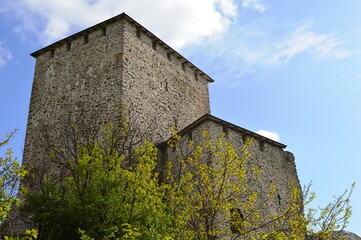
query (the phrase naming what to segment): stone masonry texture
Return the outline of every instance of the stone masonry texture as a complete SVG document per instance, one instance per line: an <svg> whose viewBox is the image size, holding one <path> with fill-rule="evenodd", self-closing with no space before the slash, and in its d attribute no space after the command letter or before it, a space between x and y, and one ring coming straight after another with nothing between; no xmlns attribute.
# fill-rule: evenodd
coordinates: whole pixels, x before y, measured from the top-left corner
<svg viewBox="0 0 361 240"><path fill-rule="evenodd" d="M266 203L266 207L259 213L264 217L283 212L289 207L293 187L301 188L297 173L296 167L293 154L283 149L285 145L279 143L266 138L217 118L210 115L205 115L190 126L179 132L181 137L175 147L169 147L165 142L162 146L161 150L163 163L167 161L172 161L177 170L179 153L187 153L188 143L191 139L196 146L202 141L202 133L206 130L214 142L224 133L224 141L230 142L239 154L246 140L252 138L252 142L249 148L250 156L245 163L246 169L251 170L254 165L263 171L256 183L252 185L252 191L258 192L259 203ZM266 195L269 193L271 184L276 186L275 196L269 200ZM251 175L249 171L247 175Z"/></svg>
<svg viewBox="0 0 361 240"><path fill-rule="evenodd" d="M208 86L213 80L190 62L138 23L124 13L82 31L48 46L32 54L36 59L36 63L28 118L23 160L23 164L37 167L43 164L42 159L49 153L43 152L39 138L45 125L54 132L53 138L61 137L62 133L61 124L79 116L83 118L84 122L93 121L100 125L111 121L118 115L121 108L125 108L126 116L136 128L142 131L152 128L151 140L157 143L165 142L171 135L171 128L183 129L205 116L210 116L210 110ZM249 163L258 165L264 172L258 185L260 196L265 195L271 183L277 186L277 199L269 202L270 212L286 206L290 191L290 180L299 188L299 184L293 155L282 148L286 146L257 135L250 149L252 154ZM224 129L226 123L213 117L207 117L191 130L197 133L206 128L213 136L218 136ZM235 148L241 149L244 139L254 133L241 131L236 127L231 127L227 134L228 140L232 142ZM169 161L176 161L171 155L171 151L167 149Z"/></svg>
<svg viewBox="0 0 361 240"><path fill-rule="evenodd" d="M179 129L183 128L210 111L208 91L208 83L214 81L148 31L125 14L120 15L53 44L32 54L36 59L36 64L28 120L23 160L24 164L36 165L44 153L40 152L38 137L43 130L44 124L53 129L56 135L62 136L61 130L57 131L58 127L69 119L74 118L81 112L81 118L95 120L100 124L104 124L112 120L119 113L120 108L124 108L133 125L141 131L150 126L155 129L152 141L163 141L169 137L171 127L176 125Z"/></svg>

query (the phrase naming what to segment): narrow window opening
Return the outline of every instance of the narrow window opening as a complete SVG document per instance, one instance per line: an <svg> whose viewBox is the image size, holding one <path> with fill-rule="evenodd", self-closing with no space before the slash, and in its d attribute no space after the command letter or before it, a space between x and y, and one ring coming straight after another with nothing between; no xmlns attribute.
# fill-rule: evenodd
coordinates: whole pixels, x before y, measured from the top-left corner
<svg viewBox="0 0 361 240"><path fill-rule="evenodd" d="M102 30L102 36L106 36L106 27L103 27Z"/></svg>
<svg viewBox="0 0 361 240"><path fill-rule="evenodd" d="M260 141L260 149L261 151L265 151L265 142L264 141Z"/></svg>
<svg viewBox="0 0 361 240"><path fill-rule="evenodd" d="M185 63L186 65L185 61L183 64L182 62L182 70L185 71L186 70L185 67Z"/></svg>
<svg viewBox="0 0 361 240"><path fill-rule="evenodd" d="M279 194L277 195L278 203L280 206L281 204L281 198Z"/></svg>
<svg viewBox="0 0 361 240"><path fill-rule="evenodd" d="M171 60L171 54L173 53L167 53L167 57L170 62Z"/></svg>
<svg viewBox="0 0 361 240"><path fill-rule="evenodd" d="M247 135L243 134L242 136L242 140L243 144L245 144L248 138Z"/></svg>
<svg viewBox="0 0 361 240"><path fill-rule="evenodd" d="M230 225L231 230L233 234L236 234L242 232L243 224L244 220L244 216L239 208L234 208L230 209L231 218Z"/></svg>
<svg viewBox="0 0 361 240"><path fill-rule="evenodd" d="M222 126L222 130L226 137L227 135L228 137L228 127L224 126Z"/></svg>
<svg viewBox="0 0 361 240"><path fill-rule="evenodd" d="M138 39L141 39L141 29L139 28L137 28L136 35Z"/></svg>
<svg viewBox="0 0 361 240"><path fill-rule="evenodd" d="M168 82L166 80L165 85L165 90L168 91Z"/></svg>
<svg viewBox="0 0 361 240"><path fill-rule="evenodd" d="M66 45L66 50L69 51L71 50L71 42L68 42Z"/></svg>
<svg viewBox="0 0 361 240"><path fill-rule="evenodd" d="M198 80L198 73L194 73L195 80L199 81Z"/></svg>
<svg viewBox="0 0 361 240"><path fill-rule="evenodd" d="M89 38L88 34L87 34L83 36L83 43L86 44L89 42Z"/></svg>
<svg viewBox="0 0 361 240"><path fill-rule="evenodd" d="M152 46L152 47L155 51L157 48L157 41L153 41Z"/></svg>
<svg viewBox="0 0 361 240"><path fill-rule="evenodd" d="M193 135L191 131L188 133L189 141L192 141L193 139Z"/></svg>
<svg viewBox="0 0 361 240"><path fill-rule="evenodd" d="M55 52L55 50L53 48L50 52L50 58L54 58Z"/></svg>

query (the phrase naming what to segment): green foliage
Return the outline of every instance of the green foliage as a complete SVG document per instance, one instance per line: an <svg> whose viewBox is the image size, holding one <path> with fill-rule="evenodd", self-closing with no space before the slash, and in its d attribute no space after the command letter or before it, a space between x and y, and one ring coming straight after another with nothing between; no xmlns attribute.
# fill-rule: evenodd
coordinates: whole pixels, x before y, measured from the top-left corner
<svg viewBox="0 0 361 240"><path fill-rule="evenodd" d="M4 239L7 240L36 240L38 236L38 231L35 229L30 229L25 231L25 236L22 237L18 236L4 236Z"/></svg>
<svg viewBox="0 0 361 240"><path fill-rule="evenodd" d="M0 157L0 224L3 229L1 229L2 231L6 230L6 225L4 229L4 223L6 220L8 225L9 223L10 219L6 219L10 212L13 208L19 206L20 202L19 198L17 197L19 193L19 189L20 179L24 177L27 173L20 165L16 158L13 158L13 153L12 149L7 149L5 153L5 157ZM25 236L21 237L17 236L4 236L4 239L9 240L28 240L37 239L37 230L33 229L25 231ZM9 144L10 139L15 135L16 129L9 134L5 135L5 140L0 141L0 151L4 147Z"/></svg>
<svg viewBox="0 0 361 240"><path fill-rule="evenodd" d="M21 176L22 178L26 174L26 170L22 169L17 159L12 157L12 149L7 149L4 157L0 157L0 225L2 224L12 208L13 207L19 204L19 198L18 200L17 195L19 188L19 184ZM5 136L5 140L0 142L0 150L8 144L10 140L14 135L16 130Z"/></svg>
<svg viewBox="0 0 361 240"><path fill-rule="evenodd" d="M287 239L292 240L305 239L307 230L307 223L303 213L304 208L302 196L301 189L294 187L292 182L289 187L291 191L289 204L285 210L280 214L271 216L272 222L269 227L267 232L260 233L258 236L259 238L264 240L268 239L277 240L285 240Z"/></svg>
<svg viewBox="0 0 361 240"><path fill-rule="evenodd" d="M105 236L101 239L106 240L111 240L130 239L139 239L142 235L139 231L139 229L133 227L129 224L128 223L124 223L123 225L122 223L121 236L123 237L118 237L119 235L119 230L117 226L111 227L110 229L106 229L104 230ZM81 235L80 239L83 240L94 240L94 238L88 236L84 230L78 229L78 230Z"/></svg>
<svg viewBox="0 0 361 240"><path fill-rule="evenodd" d="M349 223L349 219L351 215L351 211L350 198L356 183L353 183L350 189L344 191L344 193L337 197L334 197L333 201L329 203L324 207L319 207L316 209L308 207L316 198L316 193L310 191L311 184L304 187L302 194L300 190L295 188L294 190L292 203L288 210L292 212L292 218L288 219L290 226L289 234L287 234L279 228L275 228L274 231L269 234L263 234L261 239L274 239L278 240L289 239L306 239L304 238L315 240L337 240L348 239L348 237L343 235L343 231ZM303 201L301 203L296 199L302 195ZM305 213L307 214L299 214L306 208Z"/></svg>
<svg viewBox="0 0 361 240"><path fill-rule="evenodd" d="M134 137L122 119L118 124L111 124L103 128L101 132L85 137L86 141L71 144L72 150L67 146L53 147L50 152L51 160L68 170L67 174L56 177L44 174L40 191L33 191L26 194L24 209L39 228L39 239L79 239L86 240L101 239L105 240L128 239L214 239L218 238L235 239L304 239L307 233L312 233L320 239L326 239L334 229L343 228L347 223L351 213L349 204L350 192L347 196L346 192L325 208L321 209L319 217L314 216L315 211L311 209L307 215L303 215L304 205L315 198L315 194L310 194L310 198L303 198L301 190L290 183L291 192L288 201L288 206L272 213L267 210L269 201L275 201L276 186L270 184L268 190L262 198L254 187L262 174L262 169L247 163L250 154L249 149L253 139L249 139L238 152L223 135L216 138L205 131L196 143L192 141L184 141L173 128L173 135L168 142L168 150L173 152L173 159L160 169L158 162L158 151L153 144L145 140L136 140L134 145L128 141ZM78 125L70 125L71 130L76 133L78 129ZM75 136L70 139L79 139Z"/></svg>
<svg viewBox="0 0 361 240"><path fill-rule="evenodd" d="M247 148L251 144L251 140L246 143L242 152L243 155L238 155L230 143L224 141L223 136L215 140L205 131L203 134L202 144L196 145L191 141L188 146L190 150L188 154L176 153L179 157L176 163L169 167L167 179L171 186L167 195L167 199L170 205L170 209L174 212L174 225L179 227L174 229L173 236L182 239L211 239L215 236L219 236L227 234L231 234L230 226L231 210L237 208L248 209L252 209L257 198L257 194L246 187L246 170L244 164L249 155ZM248 222L243 220L241 224L235 223L241 219L233 220L233 226L237 227L237 231L243 231ZM219 220L220 216L224 219L226 224L221 224ZM248 197L247 201L241 201L242 197ZM171 139L180 140L176 136ZM257 218L256 212L252 217ZM172 140L171 147L175 144ZM181 151L182 147L177 148Z"/></svg>
<svg viewBox="0 0 361 240"><path fill-rule="evenodd" d="M120 145L125 143L115 139L113 133L116 127L111 125L103 129L102 134L91 146L86 144L77 146L78 154L75 159L68 159L67 163L68 175L62 181L54 180L44 175L44 189L40 192L30 192L26 197L26 204L23 210L30 213L34 222L39 225L40 236L44 238L50 237L54 239L77 239L80 233L83 239L127 239L139 238L144 239L164 239L167 227L167 218L162 201L164 194L163 186L159 184L158 174L155 170L157 163L157 149L150 143L145 141L133 151L125 154L122 149L112 148L114 144ZM62 154L62 150L53 149L52 154L55 159L58 154Z"/></svg>
<svg viewBox="0 0 361 240"><path fill-rule="evenodd" d="M335 231L340 231L345 229L349 222L349 218L351 217L352 211L351 212L350 198L355 187L355 183L353 183L350 189L345 191L339 196L335 196L332 202L328 203L325 207L316 209L312 208L307 208L306 213L307 231L308 235L313 236L318 239L324 240L328 239L332 239L332 234L335 234ZM308 186L304 188L304 192L305 206L306 206L316 198L316 192L310 192L311 183ZM337 237L337 239L341 239L341 237Z"/></svg>
<svg viewBox="0 0 361 240"><path fill-rule="evenodd" d="M280 236L289 237L293 236L297 240L305 231L301 228L302 222L298 216L302 214L302 201L300 197L300 192L297 188L290 186L294 191L290 197L290 204L286 209L267 215L268 202L275 198L276 187L271 183L267 194L265 192L265 198L261 199L255 187L262 173L261 169L254 165L246 164L250 155L249 148L254 139L250 138L243 145L241 151L237 152L230 142L226 141L223 134L217 138L210 135L207 131L203 131L201 139L198 140L196 145L193 141L182 143L187 146L182 146L179 136L174 136L168 142L169 146L179 151L175 155L179 156L173 164L169 162L167 180L170 186L166 199L174 216L173 223L178 228L173 228L173 237L183 239L213 239L218 238L245 239L273 239ZM286 231L291 228L291 224L300 230ZM297 218L293 216L297 213Z"/></svg>

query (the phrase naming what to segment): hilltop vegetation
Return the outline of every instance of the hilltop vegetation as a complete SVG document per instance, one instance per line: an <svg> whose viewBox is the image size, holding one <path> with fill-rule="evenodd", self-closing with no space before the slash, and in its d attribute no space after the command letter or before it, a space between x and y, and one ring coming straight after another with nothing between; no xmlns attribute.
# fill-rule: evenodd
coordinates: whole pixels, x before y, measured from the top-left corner
<svg viewBox="0 0 361 240"><path fill-rule="evenodd" d="M37 190L29 189L23 193L23 203L20 210L32 221L36 230L27 238L52 239L215 239L221 238L232 239L303 239L310 234L316 239L331 239L334 229L345 229L351 214L351 207L349 201L352 190L344 193L333 202L318 211L310 209L303 215L304 206L315 199L315 194L305 188L303 197L300 189L294 188L289 198L289 206L285 209L268 216L261 215L265 202L259 200L257 193L250 184L255 184L263 171L255 166L250 170L244 166L251 153L247 150L252 143L252 138L247 142L239 154L221 135L214 141L205 130L202 141L198 144L190 140L188 154L179 156L179 165L169 162L163 168L159 168L158 149L150 142L145 139L132 138L134 134L121 118L119 121L101 128L85 137L80 126L73 124L68 127L70 135L67 142L54 144L49 140L49 157L52 165L66 170L66 174L56 172L50 173L30 172L27 177L38 180ZM18 189L20 179L26 172L12 156L10 149L4 158L0 158L1 168L1 224L11 209L20 203L14 192ZM171 148L180 140L175 130L168 144ZM267 194L269 199L274 198L276 186L272 186ZM13 134L10 135L0 146L4 148Z"/></svg>

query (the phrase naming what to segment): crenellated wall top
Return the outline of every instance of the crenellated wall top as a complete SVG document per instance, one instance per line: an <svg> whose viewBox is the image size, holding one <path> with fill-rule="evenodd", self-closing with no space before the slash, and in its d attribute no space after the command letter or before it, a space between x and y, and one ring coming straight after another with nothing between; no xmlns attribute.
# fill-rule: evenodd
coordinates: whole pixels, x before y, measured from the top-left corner
<svg viewBox="0 0 361 240"><path fill-rule="evenodd" d="M37 59L41 56L45 54L50 58L58 57L57 54L61 54L63 50L70 51L75 48L81 43L86 44L94 38L99 37L103 37L107 35L107 28L113 25L118 22L125 21L132 25L136 30L137 34L141 35L144 41L151 41L153 46L153 50L160 52L163 56L164 52L168 58L175 58L182 63L181 66L183 68L188 67L194 71L195 76L199 75L208 81L213 82L214 80L201 70L180 54L144 27L126 14L125 12L114 17L97 24L74 34L58 41L41 49L30 54L32 56Z"/></svg>

